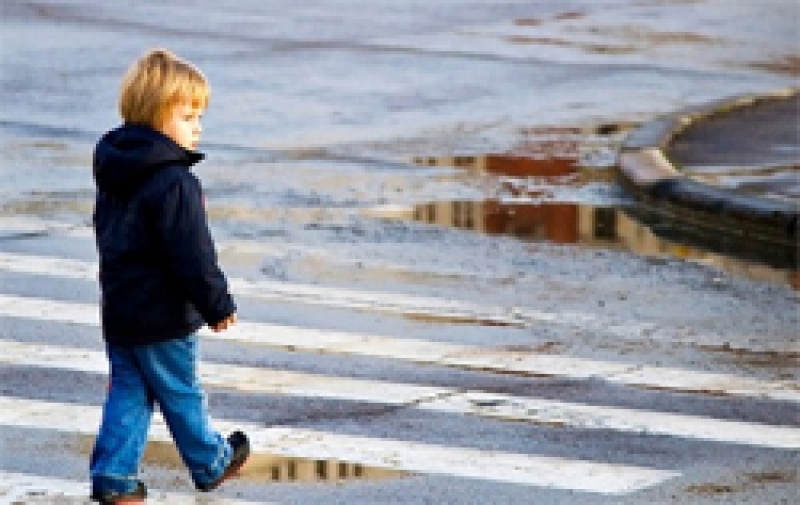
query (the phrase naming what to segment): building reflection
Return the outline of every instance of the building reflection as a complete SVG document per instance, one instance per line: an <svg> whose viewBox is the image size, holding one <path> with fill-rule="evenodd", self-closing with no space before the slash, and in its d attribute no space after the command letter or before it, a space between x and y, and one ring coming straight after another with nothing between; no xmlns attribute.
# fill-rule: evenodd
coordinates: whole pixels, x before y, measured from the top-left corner
<svg viewBox="0 0 800 505"><path fill-rule="evenodd" d="M253 453L239 473L239 479L250 482L299 483L313 482L334 484L352 480L378 480L401 477L408 474L404 471L353 463L332 459L317 459L287 456L276 454ZM160 441L148 441L143 460L150 464L168 468L183 468L182 460L173 444ZM81 452L88 454L93 444L93 437L83 435L79 444Z"/></svg>
<svg viewBox="0 0 800 505"><path fill-rule="evenodd" d="M647 257L673 257L706 264L738 276L787 285L800 290L800 277L797 266L797 246L759 243L739 237L726 237L711 227L704 229L695 225L682 227L651 211L636 207L620 208L556 202L532 203L505 203L498 200L479 201L438 201L407 208L395 208L377 213L382 217L406 219L493 234L509 235L525 240L581 245L609 249L625 250ZM579 170L575 160L567 158L539 160L499 156L482 157L418 158L414 162L425 165L451 165L479 173L488 173L522 177L544 177L569 175Z"/></svg>
<svg viewBox="0 0 800 505"><path fill-rule="evenodd" d="M539 158L491 154L479 156L429 157L417 157L412 160L415 164L426 166L450 166L463 169L476 174L488 174L503 175L515 177L556 177L574 174L580 170L577 158L573 156L550 156Z"/></svg>
<svg viewBox="0 0 800 505"><path fill-rule="evenodd" d="M405 211L395 210L395 217L410 218L417 221L473 230L488 234L510 235L524 240L545 241L562 244L580 244L585 246L630 251L642 256L657 257L667 256L704 263L739 276L789 285L796 289L800 289L796 260L796 250L781 246L764 249L760 258L758 250L736 251L735 244L726 244L724 253L691 245L693 239L689 233L682 242L667 240L658 236L652 229L629 215L622 209L566 203L506 203L490 201L447 201L422 204ZM713 249L713 236L703 245ZM695 237L695 242L701 242L703 237ZM737 252L747 258L736 257Z"/></svg>
<svg viewBox="0 0 800 505"><path fill-rule="evenodd" d="M400 471L335 460L318 460L265 455L253 455L241 472L240 477L246 480L280 482L339 482L349 480L372 480L396 477L405 473Z"/></svg>

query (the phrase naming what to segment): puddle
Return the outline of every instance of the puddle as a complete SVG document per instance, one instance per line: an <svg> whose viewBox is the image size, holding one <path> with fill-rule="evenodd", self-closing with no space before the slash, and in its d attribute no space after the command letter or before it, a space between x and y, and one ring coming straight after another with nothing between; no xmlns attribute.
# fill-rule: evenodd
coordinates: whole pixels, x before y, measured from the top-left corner
<svg viewBox="0 0 800 505"><path fill-rule="evenodd" d="M580 166L575 157L552 157L541 159L489 155L442 158L414 158L416 163L429 166L446 165L462 168L470 173L509 176L505 193L509 198L434 201L405 207L399 206L377 210L373 215L391 219L409 220L474 231L490 235L507 235L528 241L544 241L559 244L577 244L586 247L627 251L649 258L675 258L707 265L736 276L790 286L800 291L800 277L796 244L778 244L727 234L719 229L715 223L682 223L658 210L637 205L599 205L554 201L559 191L595 183L612 184L613 175L610 170L587 169Z"/></svg>
<svg viewBox="0 0 800 505"><path fill-rule="evenodd" d="M502 327L513 327L524 328L527 326L522 322L516 324L510 321L498 320L494 320L487 318L438 314L418 313L407 313L403 316L410 320L425 322L434 322L438 323L445 322L451 324L459 324Z"/></svg>
<svg viewBox="0 0 800 505"><path fill-rule="evenodd" d="M641 256L657 258L670 257L701 263L737 276L787 285L800 290L800 277L797 270L797 248L790 245L762 244L748 240L726 240L713 230L682 228L665 220L651 228L630 215L638 213L632 209L557 202L533 203L506 203L496 200L478 201L444 201L421 204L408 209L395 217L475 231L491 235L509 235L526 241L544 241L559 244L578 244L586 247L629 251ZM661 234L671 239L662 238Z"/></svg>
<svg viewBox="0 0 800 505"><path fill-rule="evenodd" d="M323 483L340 484L347 481L380 480L407 476L408 472L353 463L332 459L317 459L253 453L236 478L245 482L256 483ZM149 441L142 462L146 465L152 465L171 469L184 470L185 467L173 443L167 442ZM94 440L94 436L80 436L79 449L82 454L90 454Z"/></svg>
<svg viewBox="0 0 800 505"><path fill-rule="evenodd" d="M616 177L608 164L610 153L607 140L595 143L571 139L563 133L556 132L548 135L558 135L555 139L532 142L519 146L524 155L494 155L439 157L417 157L412 159L413 163L424 166L447 166L456 168L478 181L486 194L507 198L550 199L568 199L581 192L591 192L600 188L610 188Z"/></svg>

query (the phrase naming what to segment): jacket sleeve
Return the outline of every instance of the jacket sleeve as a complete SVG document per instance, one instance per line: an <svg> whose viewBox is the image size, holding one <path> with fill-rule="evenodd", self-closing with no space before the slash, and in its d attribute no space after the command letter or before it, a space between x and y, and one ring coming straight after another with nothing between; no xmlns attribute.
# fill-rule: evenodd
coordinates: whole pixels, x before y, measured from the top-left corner
<svg viewBox="0 0 800 505"><path fill-rule="evenodd" d="M180 290L199 312L207 324L212 326L221 321L236 311L234 301L228 290L227 280L218 265L216 251L209 231L200 184L196 177L187 170L181 169L182 173L170 181L165 190L153 203L156 217L155 221L159 238L164 247L169 269L174 276Z"/></svg>

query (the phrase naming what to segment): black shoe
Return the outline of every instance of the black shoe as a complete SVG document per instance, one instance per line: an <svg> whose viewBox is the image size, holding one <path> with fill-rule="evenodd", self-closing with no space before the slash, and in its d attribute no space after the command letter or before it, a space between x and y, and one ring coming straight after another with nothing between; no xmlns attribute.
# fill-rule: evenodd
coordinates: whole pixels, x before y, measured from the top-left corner
<svg viewBox="0 0 800 505"><path fill-rule="evenodd" d="M139 481L136 488L129 492L124 493L114 492L108 492L101 494L93 490L91 496L91 500L98 502L102 505L122 505L143 504L147 495L147 491L145 485L140 481Z"/></svg>
<svg viewBox="0 0 800 505"><path fill-rule="evenodd" d="M233 454L230 462L221 476L217 479L207 484L196 484L198 490L206 492L211 491L219 487L222 483L230 478L235 476L245 463L250 455L250 445L247 437L242 431L235 431L228 437L228 441L232 448Z"/></svg>

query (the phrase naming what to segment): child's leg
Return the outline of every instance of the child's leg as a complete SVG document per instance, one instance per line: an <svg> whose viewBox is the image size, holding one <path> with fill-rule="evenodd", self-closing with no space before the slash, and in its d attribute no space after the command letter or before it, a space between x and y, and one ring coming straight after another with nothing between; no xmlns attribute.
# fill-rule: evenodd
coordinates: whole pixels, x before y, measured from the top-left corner
<svg viewBox="0 0 800 505"><path fill-rule="evenodd" d="M217 432L210 425L205 395L201 387L197 371L199 356L199 343L196 334L188 337L150 345L136 347L135 351L144 375L157 401L184 462L191 473L195 483L204 484L213 481L222 475L231 459L232 451L229 443Z"/></svg>
<svg viewBox="0 0 800 505"><path fill-rule="evenodd" d="M109 389L103 411L102 422L91 457L90 468L93 492L98 494L115 493L127 493L136 489L138 484L137 476L139 464L146 442L154 405L154 399L139 369L136 358L131 349L108 345L106 349L111 368Z"/></svg>

